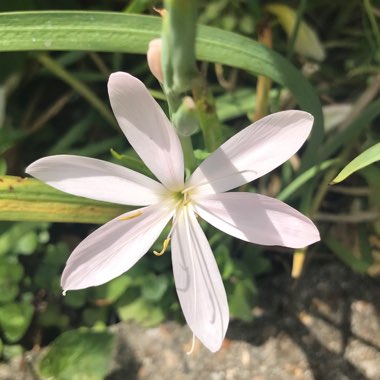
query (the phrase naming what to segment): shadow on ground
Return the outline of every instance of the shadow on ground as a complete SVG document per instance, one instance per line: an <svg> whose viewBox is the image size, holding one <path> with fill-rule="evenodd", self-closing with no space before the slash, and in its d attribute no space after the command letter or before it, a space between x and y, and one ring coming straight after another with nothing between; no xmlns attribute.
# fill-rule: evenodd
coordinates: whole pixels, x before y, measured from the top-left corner
<svg viewBox="0 0 380 380"><path fill-rule="evenodd" d="M212 354L199 344L192 355L185 355L191 344L191 334L188 327L172 322L166 323L156 328L146 329L131 323L116 325L119 345L115 355L115 365L106 380L142 379L195 380L209 379L216 380L230 379L243 380L311 379L335 380L344 379L355 380L380 379L380 285L376 280L355 274L338 263L309 266L304 276L295 284L286 274L260 280L259 286L259 300L254 312L256 316L254 323L231 322L224 345L218 353Z"/></svg>

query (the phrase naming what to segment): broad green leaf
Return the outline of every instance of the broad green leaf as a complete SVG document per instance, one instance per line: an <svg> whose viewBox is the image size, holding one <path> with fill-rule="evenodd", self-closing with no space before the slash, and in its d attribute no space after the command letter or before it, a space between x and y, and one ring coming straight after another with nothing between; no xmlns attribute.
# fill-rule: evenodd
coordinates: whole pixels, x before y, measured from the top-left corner
<svg viewBox="0 0 380 380"><path fill-rule="evenodd" d="M231 316L241 319L245 321L249 322L253 320L253 315L252 311L256 294L256 289L254 285L250 279L246 279L238 282L234 284L232 292L229 293L229 305Z"/></svg>
<svg viewBox="0 0 380 380"><path fill-rule="evenodd" d="M14 243L16 251L24 255L29 255L35 252L38 246L38 237L36 233L37 232L31 231L29 232L23 236L18 241Z"/></svg>
<svg viewBox="0 0 380 380"><path fill-rule="evenodd" d="M133 278L125 274L118 277L107 283L92 289L95 294L96 300L93 302L100 305L107 305L115 302L124 293L127 288L133 284ZM75 292L69 292L72 293L77 293Z"/></svg>
<svg viewBox="0 0 380 380"><path fill-rule="evenodd" d="M0 14L0 51L40 50L73 50L136 53L145 54L150 40L159 36L161 28L161 21L159 17L146 16L107 12L47 11L40 12L13 12ZM219 63L239 68L254 74L266 76L286 87L291 91L303 109L312 113L315 118L314 128L306 151L303 157L303 167L307 168L317 161L316 152L320 146L323 136L323 117L319 99L313 88L300 72L288 61L280 55L255 41L237 34L206 26L199 26L197 42L197 59Z"/></svg>
<svg viewBox="0 0 380 380"><path fill-rule="evenodd" d="M124 295L117 303L117 312L120 319L124 321L133 320L147 327L157 325L163 320L165 316L161 308L161 307L155 305L143 298L139 297L133 300L130 299L129 295Z"/></svg>
<svg viewBox="0 0 380 380"><path fill-rule="evenodd" d="M41 234L48 233L47 230L49 223L41 222L37 223L31 222L20 222L16 223L2 222L0 224L0 256L7 254L12 255L27 254L37 248L39 236L36 234ZM49 240L49 235L46 242ZM34 235L34 237L30 236Z"/></svg>
<svg viewBox="0 0 380 380"><path fill-rule="evenodd" d="M17 262L13 257L4 257L0 256L0 289L3 289L0 292L0 304L10 302L14 300L18 296L19 292L19 286L18 284L22 277L24 272L22 265Z"/></svg>
<svg viewBox="0 0 380 380"><path fill-rule="evenodd" d="M333 179L332 184L338 183L344 180L349 176L355 172L375 162L380 160L380 143L378 143L363 152L349 163L348 165L344 167L338 175Z"/></svg>
<svg viewBox="0 0 380 380"><path fill-rule="evenodd" d="M13 303L7 304L0 306L0 328L6 339L10 342L16 342L21 339L24 334L29 326L33 315L34 309L32 305L26 302L20 303Z"/></svg>
<svg viewBox="0 0 380 380"><path fill-rule="evenodd" d="M163 296L169 285L169 281L168 277L164 274L160 275L156 275L152 273L150 273L145 276L144 281L141 288L142 296L146 299L150 301L160 301Z"/></svg>
<svg viewBox="0 0 380 380"><path fill-rule="evenodd" d="M15 221L21 220L27 221L68 222L85 223L104 223L126 211L128 207L125 207L104 202L100 202L80 197L76 197L59 191L35 179L10 176L0 176L0 220Z"/></svg>
<svg viewBox="0 0 380 380"><path fill-rule="evenodd" d="M109 367L115 340L113 334L109 332L98 332L87 330L74 330L63 333L52 344L49 350L39 364L39 370L42 376L54 380L100 380L104 379Z"/></svg>

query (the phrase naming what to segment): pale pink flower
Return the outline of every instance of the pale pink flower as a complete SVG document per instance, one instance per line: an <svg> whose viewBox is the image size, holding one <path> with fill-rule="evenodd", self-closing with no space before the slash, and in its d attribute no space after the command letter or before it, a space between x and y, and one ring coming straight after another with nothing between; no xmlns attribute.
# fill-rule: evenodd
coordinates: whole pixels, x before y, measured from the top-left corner
<svg viewBox="0 0 380 380"><path fill-rule="evenodd" d="M137 153L160 182L121 166L95 159L75 156L63 155L42 158L29 166L26 172L58 189L68 193L98 200L141 207L112 220L95 231L76 247L68 260L62 276L61 284L64 291L85 288L102 284L122 274L130 268L149 250L170 220L172 229L164 243L164 251L171 237L172 262L177 293L186 320L192 331L207 348L213 352L220 349L229 321L229 314L226 294L216 262L207 239L196 218L202 218L217 228L237 238L263 245L277 245L295 248L303 247L320 240L319 233L312 221L294 209L278 200L257 194L245 192L226 192L262 176L280 165L295 153L305 141L311 130L313 118L310 114L300 111L284 111L266 117L237 133L201 163L188 180L184 182L184 165L182 148L174 129L162 110L149 93L143 83L129 74L119 72L111 75L108 84L109 96L114 113L123 132Z"/></svg>

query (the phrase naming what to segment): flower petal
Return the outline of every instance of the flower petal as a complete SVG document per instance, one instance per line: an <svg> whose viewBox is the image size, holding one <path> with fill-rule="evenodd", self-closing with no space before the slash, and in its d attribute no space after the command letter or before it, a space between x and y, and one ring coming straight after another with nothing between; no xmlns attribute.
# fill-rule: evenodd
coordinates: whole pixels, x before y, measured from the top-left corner
<svg viewBox="0 0 380 380"><path fill-rule="evenodd" d="M319 232L311 220L296 210L281 201L265 196L257 194L240 192L232 192L228 193L214 194L196 197L192 202L195 210L203 219L222 231L240 239L251 242L264 245L276 245L294 248L301 248L320 240Z"/></svg>
<svg viewBox="0 0 380 380"><path fill-rule="evenodd" d="M79 244L72 253L67 262L61 278L61 285L64 291L85 288L100 285L120 275L132 267L149 249L156 240L174 213L173 208L161 204L138 209L115 218L95 231Z"/></svg>
<svg viewBox="0 0 380 380"><path fill-rule="evenodd" d="M307 112L293 110L280 112L267 116L246 128L232 137L206 159L202 163L194 172L188 183L189 187L197 187L197 192L205 194L228 191L260 177L279 166L297 152L309 135L313 122L313 116Z"/></svg>
<svg viewBox="0 0 380 380"><path fill-rule="evenodd" d="M108 86L108 90L112 108L118 122L125 135L130 143L144 162L160 181L169 189L174 191L179 190L183 187L184 170L183 155L181 145L173 127L160 107L150 94L143 83L136 78L126 73L120 72L112 74L109 79Z"/></svg>
<svg viewBox="0 0 380 380"><path fill-rule="evenodd" d="M70 194L81 196L97 200L127 205L143 206L153 204L162 201L162 196L167 190L158 182L139 173L118 165L96 159L78 156L62 155L57 155L43 158L36 161L27 167L26 172L53 187Z"/></svg>
<svg viewBox="0 0 380 380"><path fill-rule="evenodd" d="M229 320L229 314L226 294L219 271L209 244L192 210L186 208L178 215L177 224L173 231L172 244L172 259L174 275L177 292L185 318L192 331L209 350L214 352L220 349L226 332Z"/></svg>

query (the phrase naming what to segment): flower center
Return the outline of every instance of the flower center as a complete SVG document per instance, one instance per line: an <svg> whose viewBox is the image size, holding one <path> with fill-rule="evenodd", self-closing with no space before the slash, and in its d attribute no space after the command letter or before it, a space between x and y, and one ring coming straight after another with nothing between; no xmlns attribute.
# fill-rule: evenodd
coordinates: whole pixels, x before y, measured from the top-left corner
<svg viewBox="0 0 380 380"><path fill-rule="evenodd" d="M173 197L175 201L176 205L176 209L178 210L179 208L187 206L191 201L189 191L191 189L184 189L184 190L176 192L173 193ZM171 228L167 238L164 240L161 251L153 251L153 253L157 256L161 256L164 254L168 247L171 239L171 235L174 228L177 222L176 221L176 216L174 216L173 221L172 228Z"/></svg>

